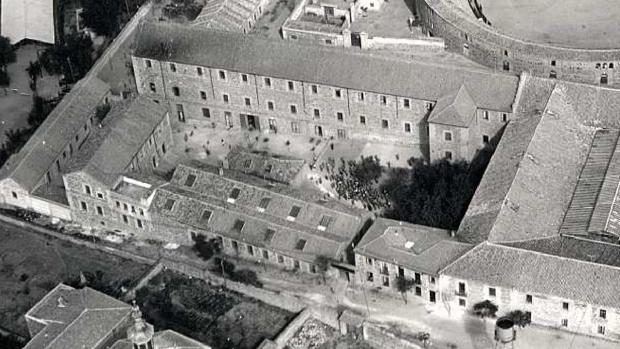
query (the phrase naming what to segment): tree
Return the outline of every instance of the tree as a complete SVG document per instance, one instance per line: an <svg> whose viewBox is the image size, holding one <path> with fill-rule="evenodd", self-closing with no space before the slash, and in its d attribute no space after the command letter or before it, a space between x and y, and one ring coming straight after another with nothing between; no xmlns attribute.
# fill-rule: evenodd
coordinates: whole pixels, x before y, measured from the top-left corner
<svg viewBox="0 0 620 349"><path fill-rule="evenodd" d="M499 307L492 302L488 300L484 300L484 301L477 303L473 306L473 310L474 314L484 319L488 317L495 317Z"/></svg>
<svg viewBox="0 0 620 349"><path fill-rule="evenodd" d="M218 240L214 239L206 240L205 235L197 235L194 239L195 243L193 247L197 252L200 257L205 260L209 260L215 255L220 253L220 245Z"/></svg>
<svg viewBox="0 0 620 349"><path fill-rule="evenodd" d="M111 37L115 34L119 27L119 18L121 7L121 0L85 0L83 3L83 9L82 16L85 25L96 33L96 34Z"/></svg>
<svg viewBox="0 0 620 349"><path fill-rule="evenodd" d="M328 270L331 265L331 261L327 256L321 255L316 255L314 262L315 267L316 265L317 271L321 274L323 281L323 283L326 283L326 275Z"/></svg>
<svg viewBox="0 0 620 349"><path fill-rule="evenodd" d="M407 279L405 276L399 275L396 278L396 287L401 294L403 298L404 303L407 304L407 292L411 290L414 285L414 280L412 279Z"/></svg>
<svg viewBox="0 0 620 349"><path fill-rule="evenodd" d="M11 63L15 62L16 58L15 52L8 38L0 36L0 70L6 71L6 67Z"/></svg>
<svg viewBox="0 0 620 349"><path fill-rule="evenodd" d="M531 324L531 316L529 316L526 312L519 310L514 310L507 314L507 317L511 319L515 325L519 326L519 327L523 328Z"/></svg>
<svg viewBox="0 0 620 349"><path fill-rule="evenodd" d="M51 105L42 98L35 95L33 98L33 104L27 120L29 125L33 128L37 128L47 117L54 107L55 106Z"/></svg>

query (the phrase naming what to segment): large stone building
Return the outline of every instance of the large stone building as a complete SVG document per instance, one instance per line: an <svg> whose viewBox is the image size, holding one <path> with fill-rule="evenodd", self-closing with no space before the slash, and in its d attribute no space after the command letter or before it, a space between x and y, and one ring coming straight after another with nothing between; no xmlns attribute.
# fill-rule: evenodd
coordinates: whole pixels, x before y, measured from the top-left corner
<svg viewBox="0 0 620 349"><path fill-rule="evenodd" d="M138 308L129 305L88 287L77 289L60 283L35 305L25 315L31 339L23 349L66 349L70 348L113 349L172 349L176 348L199 349L211 348L172 330L155 332L152 325L145 322Z"/></svg>
<svg viewBox="0 0 620 349"><path fill-rule="evenodd" d="M428 155L429 144L432 160L446 157L450 159L469 159L510 120L518 82L516 77L476 69L403 61L325 47L316 47L202 29L169 24L145 23L137 35L133 61L139 94L168 104L177 121L183 122L189 119L236 129L252 129L289 134L300 134L344 140L355 139L402 144L420 148L420 154ZM434 109L439 100L442 114L459 114L452 117L433 117ZM451 125L445 123L452 118L459 122ZM450 108L455 104L462 107Z"/></svg>

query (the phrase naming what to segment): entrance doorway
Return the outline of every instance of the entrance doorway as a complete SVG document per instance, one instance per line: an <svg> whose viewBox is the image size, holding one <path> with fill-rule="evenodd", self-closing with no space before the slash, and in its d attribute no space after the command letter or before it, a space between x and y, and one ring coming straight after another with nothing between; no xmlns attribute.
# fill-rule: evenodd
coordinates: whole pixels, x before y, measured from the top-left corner
<svg viewBox="0 0 620 349"><path fill-rule="evenodd" d="M607 73L602 73L600 79L600 84L606 84L604 85L608 84L608 77Z"/></svg>
<svg viewBox="0 0 620 349"><path fill-rule="evenodd" d="M357 47L361 47L361 40L360 33L358 32L353 32L355 33L351 33L351 45Z"/></svg>
<svg viewBox="0 0 620 349"><path fill-rule="evenodd" d="M429 301L432 303L436 303L436 292L434 291L429 291Z"/></svg>
<svg viewBox="0 0 620 349"><path fill-rule="evenodd" d="M322 126L317 125L316 127L315 125L315 135L319 137L323 137L323 133Z"/></svg>
<svg viewBox="0 0 620 349"><path fill-rule="evenodd" d="M260 130L259 120L257 116L251 115L247 115L247 119L248 127L250 130Z"/></svg>

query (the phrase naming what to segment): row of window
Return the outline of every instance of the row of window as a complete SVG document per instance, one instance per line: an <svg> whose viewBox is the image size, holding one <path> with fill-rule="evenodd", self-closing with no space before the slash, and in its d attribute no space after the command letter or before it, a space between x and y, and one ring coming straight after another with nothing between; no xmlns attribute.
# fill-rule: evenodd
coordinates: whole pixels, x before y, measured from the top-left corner
<svg viewBox="0 0 620 349"><path fill-rule="evenodd" d="M243 250L249 255L253 257L260 258L265 260L269 260L273 253L276 255L277 262L280 264L285 264L285 257L279 254L271 252L268 250L259 248L252 245L248 244L241 243L235 240L231 240L231 247L238 253ZM306 243L306 240L299 240L295 249L302 250ZM301 269L300 261L293 259L293 268L297 270ZM317 272L316 266L311 264L310 263L309 268L310 272L315 273Z"/></svg>
<svg viewBox="0 0 620 349"><path fill-rule="evenodd" d="M97 215L104 217L105 216L104 209L102 206L96 205L96 211ZM80 207L82 211L87 212L89 211L88 205L85 201L80 201ZM143 221L140 219L136 218L136 226L141 229L143 229L144 228ZM122 214L122 219L125 224L130 224L130 220L128 216L124 214ZM102 221L101 224L105 226L105 222Z"/></svg>

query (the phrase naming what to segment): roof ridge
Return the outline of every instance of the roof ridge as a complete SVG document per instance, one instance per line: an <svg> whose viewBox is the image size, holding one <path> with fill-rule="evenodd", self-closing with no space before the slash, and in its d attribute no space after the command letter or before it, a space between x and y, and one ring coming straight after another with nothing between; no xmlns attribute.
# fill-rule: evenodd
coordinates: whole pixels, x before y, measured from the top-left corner
<svg viewBox="0 0 620 349"><path fill-rule="evenodd" d="M448 268L455 264L460 260L471 253L475 250L482 248L482 246L490 243L487 241L482 241L484 242L479 243L469 250L457 258L453 261L449 263L444 267L437 272L438 275L442 275Z"/></svg>

